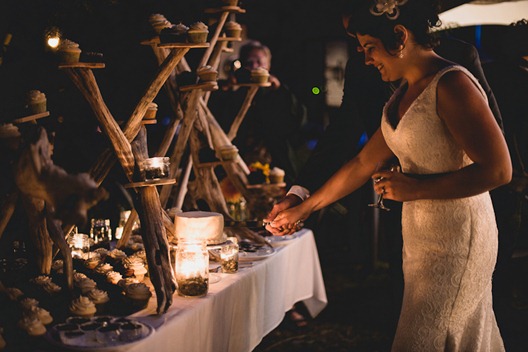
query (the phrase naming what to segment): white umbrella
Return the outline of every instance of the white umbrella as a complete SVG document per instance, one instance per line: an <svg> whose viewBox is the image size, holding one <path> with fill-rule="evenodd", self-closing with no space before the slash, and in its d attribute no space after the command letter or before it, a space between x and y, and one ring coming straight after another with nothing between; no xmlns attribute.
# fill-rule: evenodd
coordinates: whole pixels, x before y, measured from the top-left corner
<svg viewBox="0 0 528 352"><path fill-rule="evenodd" d="M528 0L514 1L484 1L475 1L453 8L442 13L439 16L442 22L440 30L449 28L479 25L508 25L523 19L528 19Z"/></svg>

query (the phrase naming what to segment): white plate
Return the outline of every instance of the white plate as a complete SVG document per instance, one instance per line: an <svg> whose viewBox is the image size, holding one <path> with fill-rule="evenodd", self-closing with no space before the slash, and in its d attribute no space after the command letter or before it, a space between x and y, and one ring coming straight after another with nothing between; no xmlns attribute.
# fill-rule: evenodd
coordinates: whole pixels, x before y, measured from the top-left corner
<svg viewBox="0 0 528 352"><path fill-rule="evenodd" d="M298 236L294 233L295 234L280 236L269 236L265 237L265 240L273 246L280 246L285 245L289 243L298 238Z"/></svg>
<svg viewBox="0 0 528 352"><path fill-rule="evenodd" d="M251 252L239 251L239 260L240 262L261 260L271 256L275 254L275 250L272 247L266 246L259 248L254 252Z"/></svg>
<svg viewBox="0 0 528 352"><path fill-rule="evenodd" d="M127 319L142 326L142 332L140 337L132 341L117 341L112 345L93 342L88 342L86 346L78 343L74 345L66 344L61 341L56 330L52 328L47 331L45 338L52 344L58 347L62 350L89 352L109 352L126 351L131 347L154 333L155 329L148 324L132 319ZM91 320L98 318L97 316ZM119 320L119 317L114 318Z"/></svg>

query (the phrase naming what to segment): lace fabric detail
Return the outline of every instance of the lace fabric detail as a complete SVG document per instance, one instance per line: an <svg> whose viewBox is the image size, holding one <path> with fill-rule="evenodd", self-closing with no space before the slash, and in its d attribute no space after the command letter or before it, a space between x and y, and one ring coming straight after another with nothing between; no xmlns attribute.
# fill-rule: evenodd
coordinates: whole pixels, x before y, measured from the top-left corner
<svg viewBox="0 0 528 352"><path fill-rule="evenodd" d="M403 241L403 268L405 280L405 289L402 310L392 351L505 351L492 308L491 281L497 254L497 230L493 208L488 192L471 197L445 200L421 200L404 203L402 217ZM403 172L417 174L443 173L457 170L473 162L456 142L436 112L436 94L438 81L447 71L458 70L465 72L483 92L477 80L465 69L459 66L449 66L439 72L413 103L394 129L388 120L387 109L401 89L396 91L384 110L381 127L386 143L399 159Z"/></svg>

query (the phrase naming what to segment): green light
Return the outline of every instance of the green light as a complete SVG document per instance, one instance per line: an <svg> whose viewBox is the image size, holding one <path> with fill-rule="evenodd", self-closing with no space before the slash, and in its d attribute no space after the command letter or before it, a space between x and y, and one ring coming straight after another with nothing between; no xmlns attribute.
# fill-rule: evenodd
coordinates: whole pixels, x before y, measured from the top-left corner
<svg viewBox="0 0 528 352"><path fill-rule="evenodd" d="M312 91L313 94L316 95L320 94L320 88L316 86L314 86L311 91Z"/></svg>

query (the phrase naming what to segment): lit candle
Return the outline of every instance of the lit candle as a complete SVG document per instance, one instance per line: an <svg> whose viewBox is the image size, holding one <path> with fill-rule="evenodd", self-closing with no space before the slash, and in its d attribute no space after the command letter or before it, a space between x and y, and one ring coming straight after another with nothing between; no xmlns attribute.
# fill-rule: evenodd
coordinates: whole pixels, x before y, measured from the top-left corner
<svg viewBox="0 0 528 352"><path fill-rule="evenodd" d="M145 159L142 164L142 172L144 180L155 180L168 177L170 160L168 157L155 157L153 158Z"/></svg>
<svg viewBox="0 0 528 352"><path fill-rule="evenodd" d="M237 243L228 243L221 248L220 253L222 272L227 273L234 273L238 271L238 256L239 248Z"/></svg>
<svg viewBox="0 0 528 352"><path fill-rule="evenodd" d="M178 287L178 295L186 297L198 297L205 296L207 293L209 284L208 280L209 262L208 252L206 247L205 242L185 242L179 243L176 252L176 266L175 270L176 274L176 280Z"/></svg>

